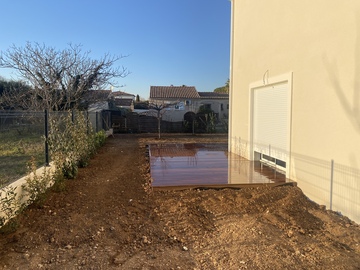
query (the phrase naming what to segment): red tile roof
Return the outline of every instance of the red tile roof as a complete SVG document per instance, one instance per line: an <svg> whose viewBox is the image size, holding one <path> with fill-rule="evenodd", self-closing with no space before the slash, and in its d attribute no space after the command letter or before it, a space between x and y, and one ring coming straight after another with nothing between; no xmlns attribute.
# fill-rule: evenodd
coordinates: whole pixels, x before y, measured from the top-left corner
<svg viewBox="0 0 360 270"><path fill-rule="evenodd" d="M198 93L200 97L200 98L215 99L229 99L229 94L224 93L210 92L198 92Z"/></svg>
<svg viewBox="0 0 360 270"><path fill-rule="evenodd" d="M120 91L114 91L113 90L112 95L116 97L117 96L130 96L128 97L132 96L130 97L135 97L135 95Z"/></svg>
<svg viewBox="0 0 360 270"><path fill-rule="evenodd" d="M150 99L157 99L178 98L186 98L191 99L196 98L200 98L199 94L194 86L151 86L150 89Z"/></svg>

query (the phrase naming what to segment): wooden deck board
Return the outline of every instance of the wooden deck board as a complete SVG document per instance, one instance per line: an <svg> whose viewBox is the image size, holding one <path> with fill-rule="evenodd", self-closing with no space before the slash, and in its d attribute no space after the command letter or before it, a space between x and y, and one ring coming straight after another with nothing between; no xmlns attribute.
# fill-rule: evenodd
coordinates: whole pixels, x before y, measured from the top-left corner
<svg viewBox="0 0 360 270"><path fill-rule="evenodd" d="M197 187L200 188L234 188L247 187L257 185L269 185L294 184L294 182L286 178L285 174L258 161L250 161L236 155L227 152L227 144L207 144L155 144L149 146L150 160L150 168L151 176L153 180L152 187L157 189L164 188L180 189Z"/></svg>

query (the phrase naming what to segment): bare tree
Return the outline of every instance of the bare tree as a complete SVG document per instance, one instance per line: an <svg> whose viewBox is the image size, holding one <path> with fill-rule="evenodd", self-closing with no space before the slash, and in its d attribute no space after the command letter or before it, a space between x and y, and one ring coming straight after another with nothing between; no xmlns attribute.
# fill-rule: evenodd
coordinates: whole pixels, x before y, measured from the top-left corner
<svg viewBox="0 0 360 270"><path fill-rule="evenodd" d="M167 103L162 102L158 102L152 101L154 102L149 102L149 116L154 116L157 118L158 128L158 137L160 140L161 136L161 123L162 117L170 107L171 107L178 103L179 102Z"/></svg>
<svg viewBox="0 0 360 270"><path fill-rule="evenodd" d="M0 55L0 67L9 68L16 70L23 80L31 86L31 109L65 110L79 107L80 102L86 92L95 89L101 89L106 86L115 84L114 79L125 77L129 72L123 67L114 67L115 63L125 56L113 56L106 54L100 59L90 59L90 51L82 52L82 45L74 45L70 44L68 48L60 50L37 43L32 43L28 42L24 47L18 47L14 45L9 49Z"/></svg>

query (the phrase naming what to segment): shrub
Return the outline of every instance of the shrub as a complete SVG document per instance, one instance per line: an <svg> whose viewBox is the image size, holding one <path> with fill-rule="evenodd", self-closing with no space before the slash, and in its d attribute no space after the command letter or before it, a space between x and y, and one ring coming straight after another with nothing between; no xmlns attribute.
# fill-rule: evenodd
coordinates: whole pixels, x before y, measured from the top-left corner
<svg viewBox="0 0 360 270"><path fill-rule="evenodd" d="M71 179L76 177L79 167L85 167L87 166L92 155L95 154L97 149L104 144L106 137L105 132L101 131L94 134L89 127L88 122L84 115L80 111L74 118L70 113L65 117L61 117L60 120L52 119L50 123L49 142L49 148L51 157L56 166L63 174L67 178ZM62 126L66 128L61 129Z"/></svg>
<svg viewBox="0 0 360 270"><path fill-rule="evenodd" d="M44 172L40 175L36 174L37 166L35 158L32 158L28 164L28 176L25 183L22 187L23 194L19 197L16 191L16 187L7 186L0 189L0 219L1 232L6 222L7 231L13 231L16 227L17 223L14 217L28 205L33 203L40 207L46 198L46 191L52 182L55 191L62 191L65 187L64 182L64 178L72 179L76 177L79 167L84 167L88 165L90 159L96 152L106 141L106 134L103 130L94 134L89 127L88 122L83 113L77 113L75 119L71 113L56 119L54 118L50 120L50 129L48 139L49 150L52 161L55 167L55 171L51 173L49 168L44 167ZM23 199L26 202L22 203Z"/></svg>
<svg viewBox="0 0 360 270"><path fill-rule="evenodd" d="M36 163L34 158L32 158L28 165L28 176L26 179L26 184L23 185L22 188L24 192L22 196L27 198L25 205L35 204L38 206L42 205L46 198L46 191L50 184L53 180L53 177L48 168L44 167L44 171L42 175L38 175L36 172L37 168Z"/></svg>
<svg viewBox="0 0 360 270"><path fill-rule="evenodd" d="M0 213L2 214L0 217L0 228L4 226L6 222L7 223L7 227L12 231L16 226L16 222L13 218L21 211L20 207L20 203L18 199L17 198L16 187L8 186L7 186L0 189Z"/></svg>
<svg viewBox="0 0 360 270"><path fill-rule="evenodd" d="M105 142L107 137L105 132L106 131L102 130L96 133L95 134L94 138L95 148L97 149L104 145Z"/></svg>

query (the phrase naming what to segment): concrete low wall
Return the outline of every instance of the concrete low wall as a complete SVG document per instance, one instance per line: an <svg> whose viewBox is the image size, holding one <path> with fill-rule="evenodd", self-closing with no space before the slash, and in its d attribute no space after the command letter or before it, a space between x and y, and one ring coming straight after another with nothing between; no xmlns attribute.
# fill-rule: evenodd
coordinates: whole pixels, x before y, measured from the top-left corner
<svg viewBox="0 0 360 270"><path fill-rule="evenodd" d="M9 190L14 189L16 194L16 196L13 204L12 205L14 213L21 205L27 205L29 200L29 196L25 192L23 187L27 185L27 179L34 177L34 173L31 173L13 182L8 185L1 188L0 191L0 200L6 197L6 190ZM44 166L40 168L35 171L36 176L40 177L46 174L50 175L51 177L54 173L55 171L55 167L52 163L48 166ZM5 213L1 211L0 214L0 218L5 217ZM53 182L52 181L48 184L48 188L52 186ZM7 222L8 220L4 221Z"/></svg>

